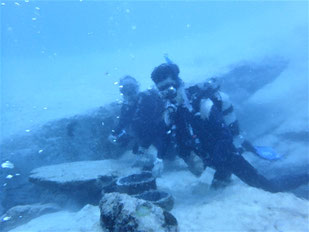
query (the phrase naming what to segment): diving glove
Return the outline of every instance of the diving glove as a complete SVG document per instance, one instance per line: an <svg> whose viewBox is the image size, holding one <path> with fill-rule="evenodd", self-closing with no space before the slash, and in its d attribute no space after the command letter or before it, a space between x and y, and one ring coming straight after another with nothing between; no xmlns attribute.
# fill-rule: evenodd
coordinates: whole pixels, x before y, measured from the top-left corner
<svg viewBox="0 0 309 232"><path fill-rule="evenodd" d="M152 170L152 173L154 177L160 177L162 175L163 169L164 165L163 167L163 163L162 159L156 158L156 160L154 162L154 166Z"/></svg>

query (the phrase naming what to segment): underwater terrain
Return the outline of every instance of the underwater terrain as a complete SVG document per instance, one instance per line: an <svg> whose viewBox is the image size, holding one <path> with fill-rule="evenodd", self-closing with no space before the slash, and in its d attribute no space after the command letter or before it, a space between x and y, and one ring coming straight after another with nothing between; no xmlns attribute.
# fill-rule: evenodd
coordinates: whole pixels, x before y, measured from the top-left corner
<svg viewBox="0 0 309 232"><path fill-rule="evenodd" d="M1 231L118 231L107 226L102 226L103 216L111 207L104 208L104 204L118 201L124 204L120 207L137 208L131 215L139 222L134 231L309 231L309 185L304 185L289 192L273 194L247 185L234 176L230 185L223 189L215 190L209 189L214 170L208 167L201 177L195 177L181 159L166 162L162 175L155 180L157 189L173 197L173 206L166 210L125 194L117 194L105 189L118 178L140 172L139 168L132 165L137 158L129 148L116 146L108 141L108 137L117 122L121 99L117 82L121 77L128 74L133 76L140 82L142 91L153 86L150 77L153 68L164 62L164 53L180 67L180 76L188 85L201 82L215 75L220 81L222 90L228 94L234 106L243 133L254 145L271 147L283 157L274 161L265 160L248 153L243 154L261 173L271 178L278 176L308 172L309 162L308 47L308 1L302 1L192 1L42 1L1 1L1 62L0 171ZM103 188L106 192L105 196L100 196ZM119 225L125 224L125 220L120 220Z"/></svg>

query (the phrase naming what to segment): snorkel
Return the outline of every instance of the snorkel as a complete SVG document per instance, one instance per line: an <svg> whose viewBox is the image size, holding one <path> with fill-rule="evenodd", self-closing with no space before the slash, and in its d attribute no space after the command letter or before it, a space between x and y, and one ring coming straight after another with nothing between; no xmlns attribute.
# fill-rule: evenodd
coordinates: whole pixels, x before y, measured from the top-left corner
<svg viewBox="0 0 309 232"><path fill-rule="evenodd" d="M163 55L167 64L174 64L169 58L167 53L166 53Z"/></svg>

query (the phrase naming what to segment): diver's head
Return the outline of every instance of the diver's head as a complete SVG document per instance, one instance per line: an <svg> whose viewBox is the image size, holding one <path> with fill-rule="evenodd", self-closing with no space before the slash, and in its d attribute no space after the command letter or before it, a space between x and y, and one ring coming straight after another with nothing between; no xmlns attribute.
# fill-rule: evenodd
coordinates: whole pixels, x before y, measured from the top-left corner
<svg viewBox="0 0 309 232"><path fill-rule="evenodd" d="M211 77L213 78L208 79L206 84L210 87L215 91L219 91L220 87L218 80L219 79L215 77Z"/></svg>
<svg viewBox="0 0 309 232"><path fill-rule="evenodd" d="M151 75L151 77L163 98L168 99L174 99L177 95L177 91L179 87L180 87L182 82L178 75L179 75L179 69L177 65L172 63L171 64L163 63L154 69Z"/></svg>
<svg viewBox="0 0 309 232"><path fill-rule="evenodd" d="M136 80L136 79L128 75L120 79L119 84L119 89L121 93L122 93L125 98L135 98L137 95L139 91L139 84Z"/></svg>

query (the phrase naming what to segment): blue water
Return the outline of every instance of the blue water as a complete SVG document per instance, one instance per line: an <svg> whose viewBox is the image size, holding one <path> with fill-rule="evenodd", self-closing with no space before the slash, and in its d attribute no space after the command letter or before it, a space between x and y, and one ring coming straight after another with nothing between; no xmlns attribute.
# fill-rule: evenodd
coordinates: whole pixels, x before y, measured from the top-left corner
<svg viewBox="0 0 309 232"><path fill-rule="evenodd" d="M146 46L150 46L156 43L168 42L173 39L184 38L195 34L211 32L225 25L234 22L243 22L258 17L262 20L260 28L252 28L252 30L261 30L263 25L268 23L280 25L285 21L284 17L288 10L291 17L298 17L299 13L306 14L305 3L279 2L230 2L226 1L218 2L213 1L209 2L177 2L169 1L165 2L145 1L132 2L118 1L39 1L31 1L27 2L19 1L2 1L7 4L2 7L2 33L3 57L26 58L30 56L40 56L43 51L51 56L55 52L61 55L77 55L88 54L92 52L114 52L120 49L135 49ZM261 16L274 12L271 23Z"/></svg>
<svg viewBox="0 0 309 232"><path fill-rule="evenodd" d="M143 89L151 86L150 74L153 68L164 61L162 54L166 53L180 66L182 77L185 81L199 81L211 75L223 72L228 66L244 60L260 60L270 56L284 56L290 58L306 60L308 26L307 22L308 10L306 1L271 1L267 2L247 1L194 1L136 1L34 1L25 1L1 1L1 115L2 137L26 130L32 126L50 120L79 113L115 100L119 97L118 88L112 84L124 75L131 74L141 82Z"/></svg>
<svg viewBox="0 0 309 232"><path fill-rule="evenodd" d="M5 189L4 183L12 183L21 176L26 183L29 178L23 174L28 172L28 166L46 165L66 159L65 155L70 156L70 145L62 144L66 142L52 133L49 138L48 127L41 136L34 128L49 121L80 114L120 99L118 86L114 83L127 74L134 76L141 84L141 88L145 89L153 85L150 75L154 67L164 62L164 54L168 54L170 59L180 67L180 76L187 84L200 82L211 76L222 75L241 64L250 64L254 67L267 67L281 62L286 64L283 71L268 82L256 81L252 83L267 83L248 95L231 90L230 94L241 101L243 108L237 108L239 102L233 102L242 129L248 132L248 138L254 139L254 145L274 146L274 150L284 157L278 161L270 162L257 159L253 164L264 169L267 174L283 173L287 170L291 172L308 166L308 92L308 1L142 1L107 1L69 0L65 1L29 0L22 1L0 0L1 20L0 142L5 141L8 145L5 151L0 149L0 155L5 155L4 166L6 173L2 170L1 188ZM18 161L15 169L9 169L11 158ZM83 145L77 137L76 151ZM87 147L79 153L88 157ZM36 144L31 142L43 138L46 132L46 137ZM248 88L248 81L239 82ZM47 147L41 147L39 142L47 143ZM5 191L0 190L0 199L2 199ZM259 77L268 70L262 70L260 75L251 75ZM81 157L73 157L77 160Z"/></svg>

